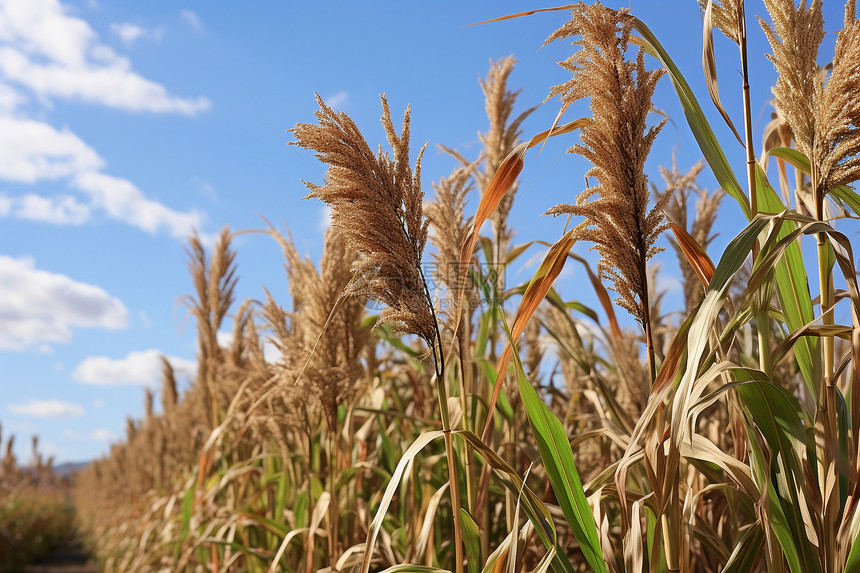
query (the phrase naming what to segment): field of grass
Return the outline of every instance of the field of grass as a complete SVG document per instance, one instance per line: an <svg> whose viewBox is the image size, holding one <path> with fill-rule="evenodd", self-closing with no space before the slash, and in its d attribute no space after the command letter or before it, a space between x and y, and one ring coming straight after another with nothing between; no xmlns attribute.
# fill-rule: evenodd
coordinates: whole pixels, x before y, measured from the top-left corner
<svg viewBox="0 0 860 573"><path fill-rule="evenodd" d="M125 439L75 477L75 506L93 552L108 571L479 572L667 571L824 573L860 570L860 295L853 242L846 233L860 215L860 197L851 186L860 176L860 25L849 0L830 67L818 68L816 56L825 31L820 5L768 0L764 26L779 79L774 89L775 116L763 134L753 134L748 86L742 119L723 111L713 65L713 35L723 33L737 48L737 66L746 81L748 52L742 0L704 1L704 75L713 101L698 101L660 42L634 14L583 3L556 13L570 18L547 41L574 42L567 83L546 88L560 109L556 124L539 134L522 134L516 87L507 85L515 60L495 61L482 82L490 128L481 135L482 151L472 158L446 148L462 165L441 181L421 182L421 154L409 142L409 109L402 119L380 99L386 143L367 142L349 116L320 104L314 122L295 125L290 140L329 166L323 186L308 185L309 197L331 207L332 222L319 263L303 258L287 232L270 225L264 232L282 247L290 294L265 291L255 300L235 301L240 261L227 228L210 251L194 236L187 249L193 292L182 299L196 323L198 370L191 388L180 395L170 363L165 359L160 404L147 392L145 418L128 421ZM590 186L568 204L545 206L549 214L568 219L566 233L539 244L517 244L507 218L516 205L518 173L548 137L566 140L593 168L569 177ZM672 82L686 117L677 119L700 147L704 162L680 172L671 158L648 157L662 125L651 99L657 82ZM663 313L652 258L665 234L683 269L684 315ZM0 527L24 523L47 536L41 512L64 513L47 504L35 507L13 479L3 492ZM552 286L566 264L583 271L602 308L564 299ZM721 203L737 203L749 222L721 253L710 248ZM503 271L543 247L544 257L532 279L508 284ZM708 120L715 105L738 139L719 142ZM711 170L723 189L708 194L696 184L702 169ZM645 159L668 165L659 184L645 177ZM747 162L730 165L722 146L743 145ZM595 269L579 254L590 246L601 256ZM481 194L477 206L465 201L472 188ZM217 334L232 325L229 345Z"/></svg>

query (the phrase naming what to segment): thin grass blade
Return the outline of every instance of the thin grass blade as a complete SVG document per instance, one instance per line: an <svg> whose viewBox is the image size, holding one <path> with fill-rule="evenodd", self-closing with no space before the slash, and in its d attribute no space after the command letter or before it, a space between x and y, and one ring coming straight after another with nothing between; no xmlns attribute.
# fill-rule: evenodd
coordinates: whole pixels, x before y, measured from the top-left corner
<svg viewBox="0 0 860 573"><path fill-rule="evenodd" d="M539 448L544 467L558 501L587 561L594 571L601 573L608 573L608 568L604 560L599 536L593 514L586 498L564 427L540 397L526 378L517 352L511 339L513 356L515 361L521 398ZM506 333L511 336L506 326Z"/></svg>

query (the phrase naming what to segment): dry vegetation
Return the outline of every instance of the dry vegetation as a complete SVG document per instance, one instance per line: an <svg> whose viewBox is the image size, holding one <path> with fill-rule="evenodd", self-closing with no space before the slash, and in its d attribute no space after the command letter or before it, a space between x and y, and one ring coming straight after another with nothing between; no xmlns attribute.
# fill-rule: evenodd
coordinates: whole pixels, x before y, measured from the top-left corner
<svg viewBox="0 0 860 573"><path fill-rule="evenodd" d="M32 443L32 458L27 466L22 466L12 452L16 436L12 435L7 439L0 465L0 573L13 573L21 570L23 566L45 555L57 543L67 538L73 528L74 515L70 502L70 484L53 472L53 457L45 460L38 447L38 438L34 437Z"/></svg>
<svg viewBox="0 0 860 573"><path fill-rule="evenodd" d="M350 117L320 104L315 123L296 125L292 140L328 165L324 186L308 184L310 195L332 206L333 222L319 267L302 258L290 238L271 227L266 231L283 249L292 304L284 309L276 292L236 305L237 259L226 230L210 254L193 237L187 254L195 292L184 299L198 326L198 377L181 397L166 360L159 412L148 393L144 420L129 420L126 438L78 477L77 504L95 552L109 571L469 571L783 571L811 573L860 570L860 298L850 240L835 228L837 217L858 217L860 197L848 186L860 177L856 154L860 136L860 27L850 0L830 68L817 67L817 49L825 33L820 1L769 0L762 23L779 76L773 101L777 112L756 162L747 88L740 131L721 105L713 68L712 24L738 46L741 72L748 73L743 1L701 2L705 15L705 76L715 104L745 150L747 165L730 165L686 81L647 27L634 16L595 4L567 7L572 17L546 40L573 40L575 53L560 64L572 77L549 91L565 112L591 107L587 115L520 143L525 111L508 85L515 60L496 61L482 83L489 123L478 158L447 150L462 163L425 202L418 160L410 161L409 109L398 131L383 95L382 118L390 150L374 152ZM570 204L546 208L576 224L552 244L533 279L521 285L506 284L495 266L513 264L529 247L515 244L507 221L527 151L549 135L572 141L570 151L590 160L586 189ZM661 126L648 115L656 82L671 80L705 160L684 173L671 158L650 158L667 164L664 189L647 180L643 166ZM683 270L685 310L680 320L662 313L650 260L665 232ZM589 276L602 312L561 298L551 285L566 263ZM710 249L718 205L735 200L750 221L721 254ZM702 169L711 169L723 189L709 194L695 183ZM621 328L607 290L613 290L637 329ZM601 254L595 273L575 250L589 243ZM800 243L816 243L818 261L804 261ZM772 188L762 167L775 161L780 184ZM852 324L836 324L832 305L849 310ZM232 322L231 344L219 346L217 333ZM262 347L267 339L280 351L278 360L267 360ZM473 210L465 198L474 187L482 198ZM367 311L369 300L385 306L378 316ZM492 221L490 236L477 235L486 220ZM818 269L818 280L806 281L806 268ZM428 288L431 258L436 288Z"/></svg>

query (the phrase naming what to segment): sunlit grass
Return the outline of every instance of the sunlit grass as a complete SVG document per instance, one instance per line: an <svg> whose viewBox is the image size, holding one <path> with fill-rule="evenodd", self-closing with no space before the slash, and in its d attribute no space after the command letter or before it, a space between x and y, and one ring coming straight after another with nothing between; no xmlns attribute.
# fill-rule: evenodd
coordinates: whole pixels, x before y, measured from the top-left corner
<svg viewBox="0 0 860 573"><path fill-rule="evenodd" d="M549 89L562 100L555 125L536 135L522 133L515 92L507 87L514 61L497 62L483 83L490 125L481 155L470 158L448 149L462 164L425 205L418 161L410 161L409 114L398 133L382 98L388 152L368 143L353 120L320 104L316 123L296 126L294 140L330 167L323 186L310 185L311 195L335 207L319 265L301 257L290 239L271 225L265 232L284 249L292 307L281 306L288 293L268 292L237 306L234 296L240 258L226 229L209 253L195 236L187 252L194 293L182 298L197 324L199 368L193 386L181 396L166 360L160 409L147 393L145 419L128 421L125 439L77 477L76 501L94 551L109 571L498 571L849 571L859 566L860 300L852 245L833 215L857 219L860 199L850 186L857 177L860 41L843 32L830 80L813 65L812 89L845 113L812 111L820 146L804 152L790 136L805 108L782 117L762 156L774 158L781 177L775 187L755 158L748 89L738 136L748 162L733 166L683 75L648 27L633 16L597 6L574 6L572 19L555 34L583 48L561 65L574 73L570 82ZM548 211L571 218L563 237L544 237L547 251L533 278L508 285L499 271L539 247L515 242L508 221L522 168L550 136L567 142L591 162L583 195ZM643 167L658 129L651 119L653 85L661 74L675 87L691 135L720 185L746 216L747 226L719 253L708 247L720 200L696 187L697 166L688 175L666 170L666 190L654 197ZM649 258L664 231L686 269L683 316L665 315ZM743 74L748 55L742 2L702 3L738 49ZM42 513L20 490L0 514L0 523L41 523ZM767 2L780 42L791 48L794 2ZM566 264L584 265L588 278L568 300L552 287ZM705 20L705 71L711 97L725 120L714 73L711 20ZM819 280L808 281L801 243L817 245ZM578 252L588 241L602 254L596 274ZM434 275L439 290L428 287L427 240L441 265ZM850 311L851 324L837 324L830 302ZM602 308L591 309L578 299L585 288L595 294ZM615 309L629 311L637 328L621 328ZM470 184L482 195L475 209L464 202ZM222 346L217 335L232 322L232 339ZM854 97L834 100L830 81ZM849 1L846 30L858 26ZM781 74L804 67L776 61ZM267 359L264 345L273 344L280 357ZM700 193L700 203L687 205L689 191ZM369 301L380 302L384 310L366 311ZM668 166L673 158L649 157Z"/></svg>

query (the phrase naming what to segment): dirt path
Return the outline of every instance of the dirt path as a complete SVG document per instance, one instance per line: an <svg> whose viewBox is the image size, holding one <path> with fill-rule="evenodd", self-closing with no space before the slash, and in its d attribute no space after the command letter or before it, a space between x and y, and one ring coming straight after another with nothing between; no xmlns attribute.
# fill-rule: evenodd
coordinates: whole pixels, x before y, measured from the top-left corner
<svg viewBox="0 0 860 573"><path fill-rule="evenodd" d="M94 561L90 560L88 555L78 542L69 540L55 549L42 561L25 567L24 573L99 573L100 569Z"/></svg>

